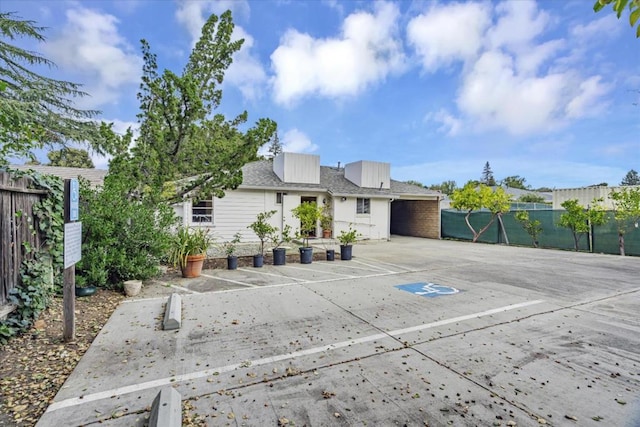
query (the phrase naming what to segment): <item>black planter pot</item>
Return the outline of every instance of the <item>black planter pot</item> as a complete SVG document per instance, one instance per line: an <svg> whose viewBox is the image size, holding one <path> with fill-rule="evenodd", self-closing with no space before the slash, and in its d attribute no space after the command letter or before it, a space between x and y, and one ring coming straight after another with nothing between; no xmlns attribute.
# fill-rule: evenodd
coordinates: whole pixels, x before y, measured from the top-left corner
<svg viewBox="0 0 640 427"><path fill-rule="evenodd" d="M313 249L310 247L301 247L300 249L299 247L300 257L300 263L303 264L309 264L312 262L313 256Z"/></svg>
<svg viewBox="0 0 640 427"><path fill-rule="evenodd" d="M277 249L272 249L273 255L273 265L285 265L286 263L286 249L284 248L275 248Z"/></svg>
<svg viewBox="0 0 640 427"><path fill-rule="evenodd" d="M78 297L90 296L96 293L97 289L93 286L89 286L85 287L75 287L75 296Z"/></svg>
<svg viewBox="0 0 640 427"><path fill-rule="evenodd" d="M229 270L233 270L237 269L238 265L238 257L236 256L228 256L227 259L227 267Z"/></svg>
<svg viewBox="0 0 640 427"><path fill-rule="evenodd" d="M340 245L340 259L343 260L351 260L352 258L352 245Z"/></svg>
<svg viewBox="0 0 640 427"><path fill-rule="evenodd" d="M263 266L264 257L262 254L258 254L253 256L253 267L260 268Z"/></svg>
<svg viewBox="0 0 640 427"><path fill-rule="evenodd" d="M326 251L326 260L329 261L334 261L335 257L335 250L331 249L327 250Z"/></svg>

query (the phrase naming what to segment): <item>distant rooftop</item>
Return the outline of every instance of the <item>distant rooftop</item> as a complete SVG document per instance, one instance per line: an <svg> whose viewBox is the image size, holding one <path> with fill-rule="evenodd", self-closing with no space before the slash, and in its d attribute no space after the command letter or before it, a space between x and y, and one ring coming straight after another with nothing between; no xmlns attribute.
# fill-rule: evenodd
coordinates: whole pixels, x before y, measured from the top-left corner
<svg viewBox="0 0 640 427"><path fill-rule="evenodd" d="M63 167L43 165L10 165L11 168L24 171L33 170L41 174L57 176L62 179L77 179L78 177L82 177L88 180L93 187L102 186L108 170L88 168Z"/></svg>

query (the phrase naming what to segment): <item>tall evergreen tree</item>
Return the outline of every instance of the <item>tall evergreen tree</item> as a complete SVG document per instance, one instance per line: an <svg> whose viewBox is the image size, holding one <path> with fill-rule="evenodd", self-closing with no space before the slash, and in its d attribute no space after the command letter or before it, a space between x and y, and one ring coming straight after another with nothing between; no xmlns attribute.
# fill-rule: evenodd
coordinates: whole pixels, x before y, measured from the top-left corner
<svg viewBox="0 0 640 427"><path fill-rule="evenodd" d="M624 186L635 185L640 185L640 176L639 176L637 171L631 169L625 176L621 182L620 185Z"/></svg>
<svg viewBox="0 0 640 427"><path fill-rule="evenodd" d="M281 143L280 143L277 131L274 134L273 138L271 139L271 143L268 149L269 157L272 159L283 152L283 148Z"/></svg>
<svg viewBox="0 0 640 427"><path fill-rule="evenodd" d="M36 26L34 21L23 20L10 13L0 13L0 164L6 163L8 157L34 157L33 150L47 147L64 146L70 141L83 143L87 141L97 143L98 133L98 125L90 119L97 115L99 111L78 109L74 105L75 99L86 96L78 84L53 79L34 72L29 68L36 66L56 67L53 62L37 53L20 48L10 43L19 38L30 38L41 42L45 40L42 34L44 28Z"/></svg>
<svg viewBox="0 0 640 427"><path fill-rule="evenodd" d="M488 186L495 186L496 182L492 171L489 163L488 160L485 164L480 182Z"/></svg>

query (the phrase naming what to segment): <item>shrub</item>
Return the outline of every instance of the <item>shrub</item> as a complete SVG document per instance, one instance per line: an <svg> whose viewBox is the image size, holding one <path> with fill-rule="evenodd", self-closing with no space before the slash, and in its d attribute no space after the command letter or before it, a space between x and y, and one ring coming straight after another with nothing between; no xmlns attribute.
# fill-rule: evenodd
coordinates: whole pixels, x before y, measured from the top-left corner
<svg viewBox="0 0 640 427"><path fill-rule="evenodd" d="M91 188L86 180L81 180L81 194L80 217L82 224L82 259L76 266L76 274L81 277L80 281L90 285L106 287L113 287L124 281L134 279L144 280L158 274L158 265L168 250L171 236L170 227L175 224L175 216L172 208L166 203L149 204L146 200L136 200L129 197L127 184L108 176L102 188Z"/></svg>

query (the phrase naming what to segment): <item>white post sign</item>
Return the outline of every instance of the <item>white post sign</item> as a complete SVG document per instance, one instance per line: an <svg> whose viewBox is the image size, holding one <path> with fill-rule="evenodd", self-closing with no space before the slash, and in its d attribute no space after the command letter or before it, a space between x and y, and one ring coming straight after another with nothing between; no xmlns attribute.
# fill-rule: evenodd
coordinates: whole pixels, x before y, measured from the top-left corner
<svg viewBox="0 0 640 427"><path fill-rule="evenodd" d="M64 224L64 268L66 269L74 265L81 260L81 249L82 227L82 222L73 222Z"/></svg>

